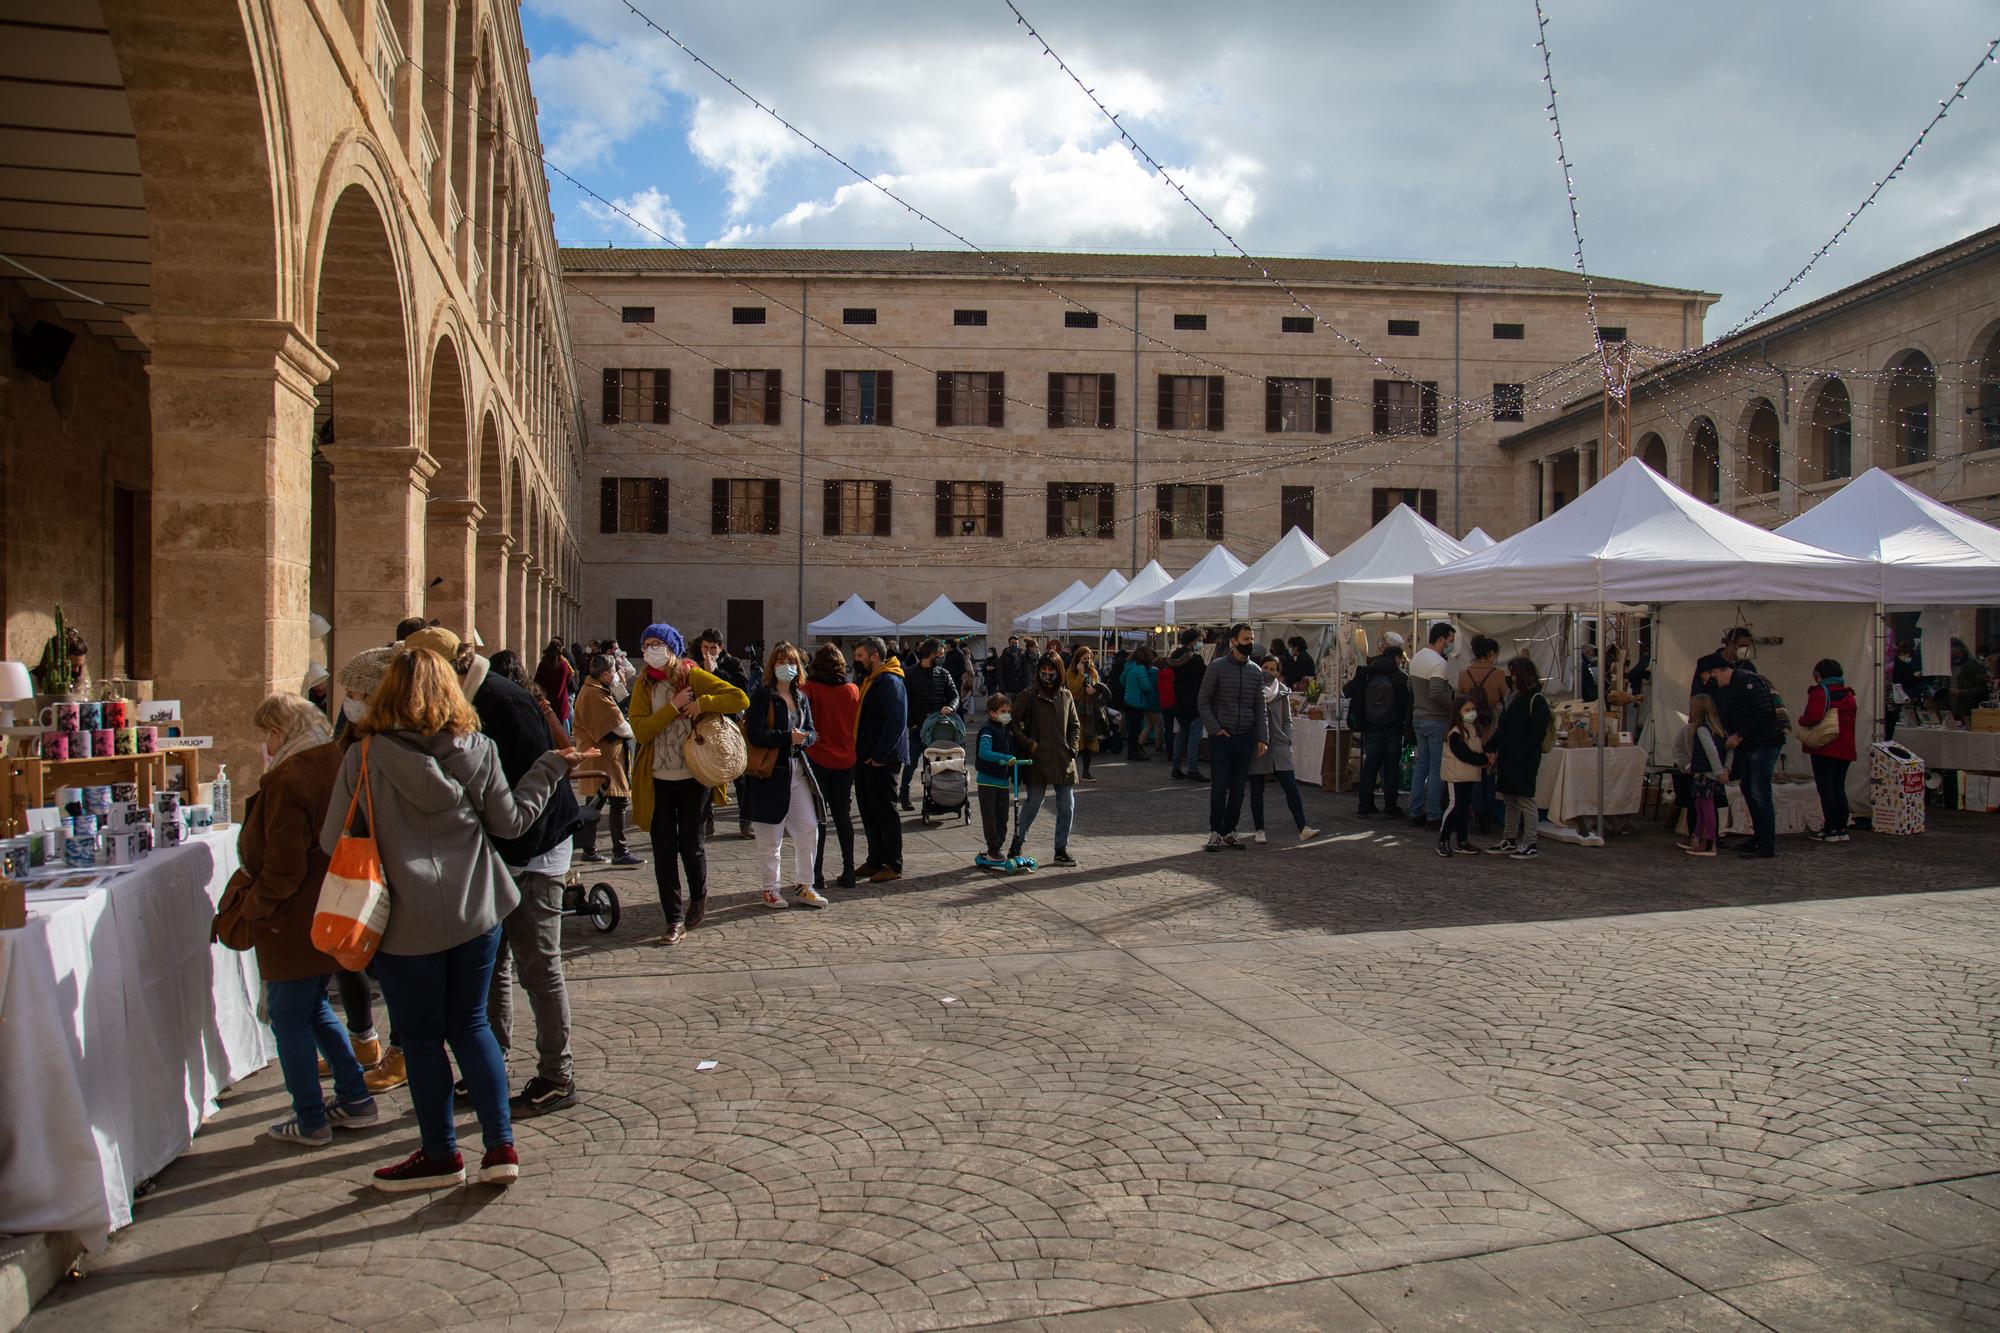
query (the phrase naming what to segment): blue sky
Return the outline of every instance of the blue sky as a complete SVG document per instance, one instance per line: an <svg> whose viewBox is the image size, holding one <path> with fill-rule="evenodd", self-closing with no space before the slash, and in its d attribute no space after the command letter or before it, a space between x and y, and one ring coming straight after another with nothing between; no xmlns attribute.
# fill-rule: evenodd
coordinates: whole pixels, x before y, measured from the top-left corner
<svg viewBox="0 0 2000 1333"><path fill-rule="evenodd" d="M1020 0L1023 10L1149 149L1253 252L1571 266L1574 243L1545 110L1532 0L1447 0L1390 5L1276 0L1226 7L1175 0ZM1895 160L2000 29L1990 4L1943 0L1922 7L1800 0L1781 5L1695 0L1643 9L1552 0L1549 41L1592 271L1723 292L1711 333L1745 315L1798 269ZM1208 251L1226 244L1137 161L996 0L913 3L746 0L700 5L633 0L643 11L825 144L983 246ZM955 246L819 155L645 27L620 0L527 0L522 11L549 159L659 232L688 244ZM2000 71L1987 67L1901 178L1785 306L2000 221ZM653 235L552 177L558 236L567 244L660 244Z"/></svg>

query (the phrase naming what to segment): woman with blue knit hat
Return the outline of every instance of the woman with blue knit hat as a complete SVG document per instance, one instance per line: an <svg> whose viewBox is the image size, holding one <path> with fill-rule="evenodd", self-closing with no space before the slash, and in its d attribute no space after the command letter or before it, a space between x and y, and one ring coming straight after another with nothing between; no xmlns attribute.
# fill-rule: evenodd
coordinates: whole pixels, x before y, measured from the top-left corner
<svg viewBox="0 0 2000 1333"><path fill-rule="evenodd" d="M677 945L702 918L706 896L706 863L701 831L710 792L685 766L683 747L701 715L736 715L749 707L746 692L695 664L685 656L685 641L674 627L663 622L649 625L641 635L643 667L632 688L630 720L635 746L631 781L634 821L649 829L654 848L654 868L667 930L658 943Z"/></svg>

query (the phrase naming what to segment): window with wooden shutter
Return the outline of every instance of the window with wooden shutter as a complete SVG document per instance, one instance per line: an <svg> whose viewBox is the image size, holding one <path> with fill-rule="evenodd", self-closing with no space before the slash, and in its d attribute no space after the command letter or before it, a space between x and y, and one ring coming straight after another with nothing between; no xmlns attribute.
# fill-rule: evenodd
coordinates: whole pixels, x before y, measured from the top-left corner
<svg viewBox="0 0 2000 1333"><path fill-rule="evenodd" d="M760 372L753 372L763 376L763 424L775 426L781 424L781 390L782 372L776 368Z"/></svg>
<svg viewBox="0 0 2000 1333"><path fill-rule="evenodd" d="M1224 487L1220 485L1210 485L1206 488L1205 525L1205 535L1209 541L1220 541L1224 533Z"/></svg>
<svg viewBox="0 0 2000 1333"><path fill-rule="evenodd" d="M953 483L939 480L935 485L935 535L940 538L950 537L955 534L954 515L954 496Z"/></svg>
<svg viewBox="0 0 2000 1333"><path fill-rule="evenodd" d="M1435 524L1437 509L1437 490L1430 488L1403 488L1390 487L1372 489L1372 522L1379 523L1399 504L1406 504L1427 521Z"/></svg>
<svg viewBox="0 0 2000 1333"><path fill-rule="evenodd" d="M957 377L953 372L939 371L936 375L936 413L935 424L940 427L947 427L954 424L955 388Z"/></svg>
<svg viewBox="0 0 2000 1333"><path fill-rule="evenodd" d="M1313 380L1314 408L1314 429L1316 433L1331 434L1333 427L1333 382L1331 378L1321 377Z"/></svg>
<svg viewBox="0 0 2000 1333"><path fill-rule="evenodd" d="M729 392L729 419L735 424L778 425L778 372L774 370L733 370L728 372Z"/></svg>
<svg viewBox="0 0 2000 1333"><path fill-rule="evenodd" d="M1493 387L1492 404L1492 420L1500 422L1523 422L1525 415L1525 385L1520 383L1495 383Z"/></svg>
<svg viewBox="0 0 2000 1333"><path fill-rule="evenodd" d="M829 425L893 425L893 371L844 371L828 370L826 374L825 423Z"/></svg>
<svg viewBox="0 0 2000 1333"><path fill-rule="evenodd" d="M1220 398L1219 377L1161 375L1159 379L1159 430L1199 430L1220 428Z"/></svg>
<svg viewBox="0 0 2000 1333"><path fill-rule="evenodd" d="M1156 487L1156 504L1159 515L1159 535L1162 540L1184 540L1201 538L1213 528L1217 539L1220 535L1221 487L1189 484L1173 484ZM1215 510L1211 521L1211 504Z"/></svg>
<svg viewBox="0 0 2000 1333"><path fill-rule="evenodd" d="M1002 536L1004 531L1003 512L1003 485L997 482L965 481L941 481L936 484L937 535L941 537Z"/></svg>
<svg viewBox="0 0 2000 1333"><path fill-rule="evenodd" d="M719 425L729 425L732 421L733 396L732 391L732 372L718 368L713 373L713 390L712 423Z"/></svg>
<svg viewBox="0 0 2000 1333"><path fill-rule="evenodd" d="M600 532L608 533L661 535L669 532L669 481L665 478L602 478L600 496Z"/></svg>
<svg viewBox="0 0 2000 1333"><path fill-rule="evenodd" d="M621 420L621 401L622 379L620 371L613 368L605 368L602 373L602 422L606 424L618 424Z"/></svg>
<svg viewBox="0 0 2000 1333"><path fill-rule="evenodd" d="M890 534L889 513L891 490L889 482L870 480L829 481L825 482L825 528L829 535L862 536L885 536Z"/></svg>
<svg viewBox="0 0 2000 1333"><path fill-rule="evenodd" d="M712 501L712 533L731 535L768 535L780 532L780 509L781 483L774 479L754 478L718 478L713 482Z"/></svg>
<svg viewBox="0 0 2000 1333"><path fill-rule="evenodd" d="M723 535L729 531L730 504L730 484L728 479L719 477L712 480L711 508L711 531L713 535Z"/></svg>
<svg viewBox="0 0 2000 1333"><path fill-rule="evenodd" d="M874 535L881 536L892 536L892 502L893 490L890 482L886 480L878 480L873 483L875 491L874 520L875 524Z"/></svg>
<svg viewBox="0 0 2000 1333"><path fill-rule="evenodd" d="M995 481L985 483L987 515L987 535L995 538L1004 536L1004 483Z"/></svg>
<svg viewBox="0 0 2000 1333"><path fill-rule="evenodd" d="M842 483L834 480L826 480L823 484L823 533L828 536L842 535L842 514L841 493Z"/></svg>
<svg viewBox="0 0 2000 1333"><path fill-rule="evenodd" d="M990 427L999 428L1005 425L1005 399L1004 372L988 372L987 378L988 410L987 423Z"/></svg>
<svg viewBox="0 0 2000 1333"><path fill-rule="evenodd" d="M1280 537L1297 527L1308 538L1314 536L1314 507L1315 489L1311 486L1288 486L1281 486L1281 508Z"/></svg>
<svg viewBox="0 0 2000 1333"><path fill-rule="evenodd" d="M1396 435L1413 434L1436 435L1438 430L1437 387L1435 382L1416 383L1407 381L1376 380L1374 384L1373 407L1375 433Z"/></svg>
<svg viewBox="0 0 2000 1333"><path fill-rule="evenodd" d="M1071 538L1110 538L1115 528L1115 486L1110 483L1048 483L1047 488L1047 536L1052 539Z"/></svg>
<svg viewBox="0 0 2000 1333"><path fill-rule="evenodd" d="M1315 424L1314 381L1309 378L1267 378L1266 385L1266 431L1274 433L1310 432Z"/></svg>
<svg viewBox="0 0 2000 1333"><path fill-rule="evenodd" d="M1419 387L1419 416L1418 429L1420 434L1428 436L1437 436L1439 428L1438 395L1437 382L1423 382Z"/></svg>
<svg viewBox="0 0 2000 1333"><path fill-rule="evenodd" d="M893 403L894 394L893 371L889 370L874 371L876 400L875 407L875 424L887 427L894 424Z"/></svg>
<svg viewBox="0 0 2000 1333"><path fill-rule="evenodd" d="M1224 427L1224 404L1225 382L1223 376L1208 376L1207 419L1207 428L1211 431L1221 431Z"/></svg>
<svg viewBox="0 0 2000 1333"><path fill-rule="evenodd" d="M619 482L617 478L605 477L600 481L600 533L615 533L618 529L618 512Z"/></svg>
<svg viewBox="0 0 2000 1333"><path fill-rule="evenodd" d="M843 416L843 392L845 377L843 372L829 368L825 373L825 385L823 397L824 425L841 425Z"/></svg>
<svg viewBox="0 0 2000 1333"><path fill-rule="evenodd" d="M671 371L665 368L655 368L649 372L651 379L650 420L657 425L669 422L671 413Z"/></svg>
<svg viewBox="0 0 2000 1333"><path fill-rule="evenodd" d="M1112 374L1097 375L1097 426L1102 429L1114 429L1116 422L1116 376Z"/></svg>
<svg viewBox="0 0 2000 1333"><path fill-rule="evenodd" d="M1053 372L1048 375L1047 402L1047 425L1051 428L1059 428L1066 425L1065 399L1066 376Z"/></svg>
<svg viewBox="0 0 2000 1333"><path fill-rule="evenodd" d="M776 534L781 531L780 510L781 483L774 480L760 481L762 503L761 510L761 531L765 534Z"/></svg>
<svg viewBox="0 0 2000 1333"><path fill-rule="evenodd" d="M604 420L608 423L644 423L665 424L670 418L670 370L659 369L605 369L604 374Z"/></svg>

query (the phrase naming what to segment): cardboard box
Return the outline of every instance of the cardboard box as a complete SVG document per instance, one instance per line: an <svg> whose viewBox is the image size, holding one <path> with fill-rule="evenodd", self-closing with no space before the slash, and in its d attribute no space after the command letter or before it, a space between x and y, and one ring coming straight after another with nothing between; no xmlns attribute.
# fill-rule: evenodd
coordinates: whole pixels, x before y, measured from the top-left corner
<svg viewBox="0 0 2000 1333"><path fill-rule="evenodd" d="M1925 771L1923 761L1905 747L1893 742L1876 742L1870 749L1871 804L1873 808L1871 826L1876 833L1904 836L1924 833L1926 826L1925 799Z"/></svg>
<svg viewBox="0 0 2000 1333"><path fill-rule="evenodd" d="M20 929L26 925L26 887L24 883L0 878L0 929Z"/></svg>

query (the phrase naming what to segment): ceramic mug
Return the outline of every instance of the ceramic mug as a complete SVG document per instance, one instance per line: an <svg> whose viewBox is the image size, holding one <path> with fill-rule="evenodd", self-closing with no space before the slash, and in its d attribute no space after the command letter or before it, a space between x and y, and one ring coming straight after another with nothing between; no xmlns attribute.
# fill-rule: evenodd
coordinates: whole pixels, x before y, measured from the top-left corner
<svg viewBox="0 0 2000 1333"><path fill-rule="evenodd" d="M110 785L85 786L83 804L86 811L100 816L109 810L113 803Z"/></svg>
<svg viewBox="0 0 2000 1333"><path fill-rule="evenodd" d="M187 826L177 812L173 817L161 817L156 823L156 846L166 848L180 845L186 841L189 835Z"/></svg>
<svg viewBox="0 0 2000 1333"><path fill-rule="evenodd" d="M55 803L66 815L79 813L83 810L84 794L82 787L64 787L57 790Z"/></svg>
<svg viewBox="0 0 2000 1333"><path fill-rule="evenodd" d="M104 840L109 864L115 866L131 865L137 861L141 854L136 834L123 832L107 835Z"/></svg>
<svg viewBox="0 0 2000 1333"><path fill-rule="evenodd" d="M34 835L39 844L34 857L36 865L45 865L59 864L62 858L63 842L63 833L57 829L45 829Z"/></svg>
<svg viewBox="0 0 2000 1333"><path fill-rule="evenodd" d="M72 759L87 759L92 757L93 747L93 733L80 730L68 733L68 757Z"/></svg>
<svg viewBox="0 0 2000 1333"><path fill-rule="evenodd" d="M0 843L0 873L11 879L20 879L26 876L32 865L32 852L29 838L24 837L7 839Z"/></svg>
<svg viewBox="0 0 2000 1333"><path fill-rule="evenodd" d="M153 850L155 843L155 831L151 824L142 824L135 831L138 838L140 850L142 855Z"/></svg>
<svg viewBox="0 0 2000 1333"><path fill-rule="evenodd" d="M137 803L139 798L138 783L111 783L112 796L114 803Z"/></svg>
<svg viewBox="0 0 2000 1333"><path fill-rule="evenodd" d="M161 816L176 815L182 807L182 795L178 790L162 789L154 793L154 813Z"/></svg>
<svg viewBox="0 0 2000 1333"><path fill-rule="evenodd" d="M68 732L74 732L80 729L79 706L75 703L55 703L43 707L40 711L40 725L46 729Z"/></svg>
<svg viewBox="0 0 2000 1333"><path fill-rule="evenodd" d="M135 737L135 751L139 754L151 754L158 751L158 728L153 726L141 726L136 728Z"/></svg>
<svg viewBox="0 0 2000 1333"><path fill-rule="evenodd" d="M122 699L108 699L101 702L100 707L104 726L114 729L122 728L131 725L132 711L129 701Z"/></svg>
<svg viewBox="0 0 2000 1333"><path fill-rule="evenodd" d="M76 705L80 730L94 731L104 726L102 704L95 702L84 702Z"/></svg>
<svg viewBox="0 0 2000 1333"><path fill-rule="evenodd" d="M115 744L114 754L127 757L136 753L137 729L129 726L122 726L114 730Z"/></svg>
<svg viewBox="0 0 2000 1333"><path fill-rule="evenodd" d="M96 814L82 813L72 817L69 825L72 836L94 839L100 830L100 822Z"/></svg>
<svg viewBox="0 0 2000 1333"><path fill-rule="evenodd" d="M41 739L41 758L45 761L62 761L70 758L70 740L75 733L54 730L44 732Z"/></svg>
<svg viewBox="0 0 2000 1333"><path fill-rule="evenodd" d="M91 731L93 753L95 757L102 758L112 757L116 752L116 733L112 729L100 727Z"/></svg>
<svg viewBox="0 0 2000 1333"><path fill-rule="evenodd" d="M63 857L64 864L71 868L89 868L95 864L96 837L87 837L71 836L65 839Z"/></svg>
<svg viewBox="0 0 2000 1333"><path fill-rule="evenodd" d="M214 822L212 805L207 804L192 804L185 807L185 814L190 830L197 833L212 827Z"/></svg>

